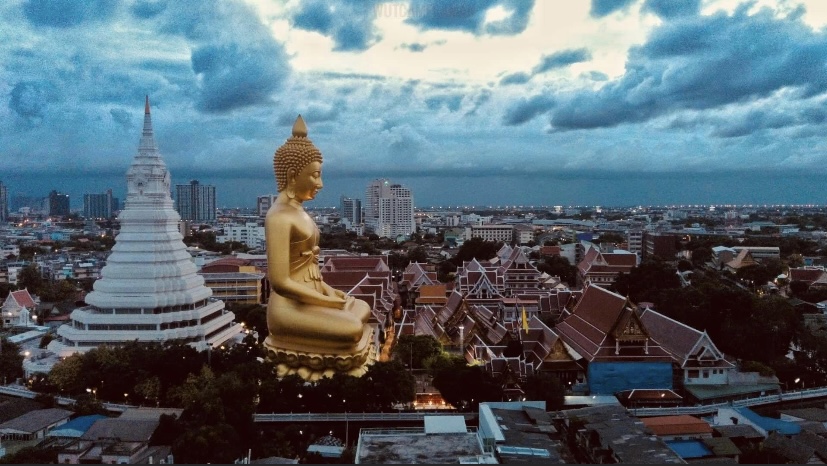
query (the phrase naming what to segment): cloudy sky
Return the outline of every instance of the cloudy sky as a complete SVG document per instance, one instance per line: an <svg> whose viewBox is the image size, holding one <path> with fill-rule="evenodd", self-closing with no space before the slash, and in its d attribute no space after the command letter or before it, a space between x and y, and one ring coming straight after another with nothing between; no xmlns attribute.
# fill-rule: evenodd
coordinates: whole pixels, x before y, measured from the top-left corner
<svg viewBox="0 0 827 466"><path fill-rule="evenodd" d="M362 198L367 181L381 176L412 187L417 205L514 204L826 203L827 147L827 2L820 0L739 1L735 0L347 0L203 0L196 2L165 0L6 0L0 5L0 179L13 195L45 196L51 188L71 194L73 207L81 207L83 192L125 191L125 173L137 149L145 95L150 95L156 139L176 184L193 179L216 186L220 206L252 206L257 195L275 192L271 154L284 142L297 113L305 116L311 138L324 154L325 187L315 204L334 205L341 194Z"/></svg>

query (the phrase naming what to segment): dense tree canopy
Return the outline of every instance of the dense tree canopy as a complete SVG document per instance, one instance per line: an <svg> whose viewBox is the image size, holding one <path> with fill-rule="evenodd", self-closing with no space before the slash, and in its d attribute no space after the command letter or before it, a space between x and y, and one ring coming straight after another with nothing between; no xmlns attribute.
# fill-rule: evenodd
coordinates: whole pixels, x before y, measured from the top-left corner
<svg viewBox="0 0 827 466"><path fill-rule="evenodd" d="M544 272L552 276L558 276L565 283L572 287L576 285L576 280L577 268L571 264L567 258L560 256L548 256L541 259L537 264L537 268L540 272Z"/></svg>
<svg viewBox="0 0 827 466"><path fill-rule="evenodd" d="M452 260L457 267L465 262L474 259L487 261L495 257L498 250L503 246L502 242L487 241L478 237L474 237L464 242L455 256Z"/></svg>
<svg viewBox="0 0 827 466"><path fill-rule="evenodd" d="M412 369L420 369L424 368L424 361L431 357L442 353L442 345L431 336L421 335L402 335L394 346L393 353L394 358L404 365L408 365L412 364Z"/></svg>
<svg viewBox="0 0 827 466"><path fill-rule="evenodd" d="M10 383L23 376L24 373L22 365L23 361L23 355L19 354L20 346L4 338L0 342L0 362L0 377L4 383Z"/></svg>

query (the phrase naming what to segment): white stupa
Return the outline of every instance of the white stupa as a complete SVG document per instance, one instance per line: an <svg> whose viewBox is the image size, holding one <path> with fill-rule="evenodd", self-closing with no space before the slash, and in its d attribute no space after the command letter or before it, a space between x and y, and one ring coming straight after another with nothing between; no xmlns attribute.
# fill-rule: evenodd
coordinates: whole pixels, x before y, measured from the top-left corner
<svg viewBox="0 0 827 466"><path fill-rule="evenodd" d="M98 280L86 298L87 306L72 311L70 322L58 329L59 338L50 343L49 349L63 356L80 351L85 351L103 344L119 344L136 340L144 342L179 342L189 344L200 350L220 345L243 331L241 325L233 322L234 314L224 308L224 303L212 297L212 290L204 285L204 279L199 275L178 229L179 215L174 209L170 193L170 175L155 143L151 121L149 100L147 96L143 131L137 154L127 173L127 195L124 207L119 216L120 232Z"/></svg>

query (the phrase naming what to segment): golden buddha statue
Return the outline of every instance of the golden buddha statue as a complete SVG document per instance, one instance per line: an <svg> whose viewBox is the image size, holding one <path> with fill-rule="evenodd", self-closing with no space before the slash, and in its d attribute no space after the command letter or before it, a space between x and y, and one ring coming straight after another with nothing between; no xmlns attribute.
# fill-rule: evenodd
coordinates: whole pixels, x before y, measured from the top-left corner
<svg viewBox="0 0 827 466"><path fill-rule="evenodd" d="M265 230L267 250L268 276L272 289L267 311L267 319L269 334L264 343L277 361L279 376L296 373L307 380L313 380L339 372L360 376L366 371L366 365L373 362L375 351L371 342L372 328L366 324L371 312L368 304L331 287L322 280L318 262L319 250L319 230L302 205L304 201L312 200L323 186L321 176L322 154L308 138L305 124L300 115L294 124L291 137L275 152L274 166L279 194L266 215Z"/></svg>

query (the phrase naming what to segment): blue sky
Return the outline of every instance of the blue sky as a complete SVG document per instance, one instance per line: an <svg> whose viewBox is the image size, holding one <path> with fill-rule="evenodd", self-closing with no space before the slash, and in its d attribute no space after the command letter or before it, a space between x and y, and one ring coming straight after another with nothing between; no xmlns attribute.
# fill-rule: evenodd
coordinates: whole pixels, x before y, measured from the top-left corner
<svg viewBox="0 0 827 466"><path fill-rule="evenodd" d="M827 77L827 2L789 0L741 2L733 0L507 0L311 1L13 0L0 4L0 166L0 179L11 192L45 196L51 188L69 193L78 208L84 192L125 191L125 172L137 149L145 94L151 98L156 139L176 184L195 178L216 185L220 206L252 206L256 195L275 192L271 154L287 138L296 113L305 116L311 138L323 152L325 188L315 203L333 206L341 194L361 197L369 179L385 176L412 187L417 205L506 204L827 203L824 189Z"/></svg>

